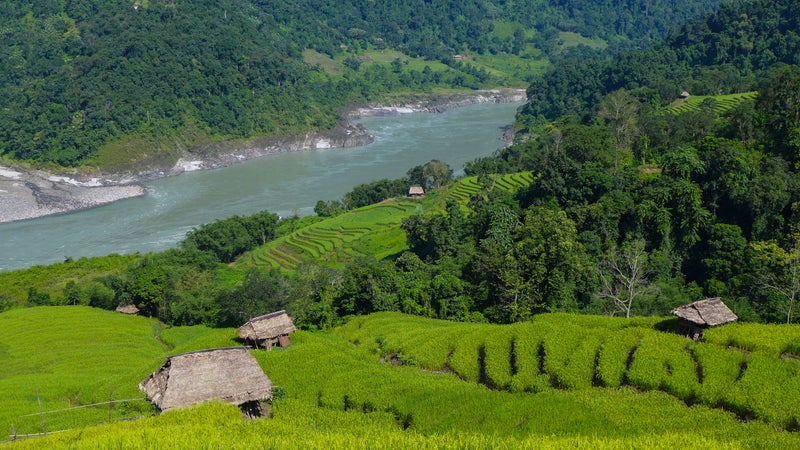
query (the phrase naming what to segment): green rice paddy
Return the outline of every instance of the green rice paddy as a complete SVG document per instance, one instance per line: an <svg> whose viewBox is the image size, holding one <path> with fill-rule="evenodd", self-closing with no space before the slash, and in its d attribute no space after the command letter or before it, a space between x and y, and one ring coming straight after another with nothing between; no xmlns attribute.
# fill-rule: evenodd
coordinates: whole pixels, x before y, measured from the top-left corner
<svg viewBox="0 0 800 450"><path fill-rule="evenodd" d="M481 179L477 176L464 177L448 190L447 198L455 200L464 204L468 203L471 197L480 193L485 188L489 190L496 189L512 194L529 185L534 181L535 177L531 171L527 171L501 175L490 175Z"/></svg>
<svg viewBox="0 0 800 450"><path fill-rule="evenodd" d="M664 319L624 319L560 314L539 316L533 322L506 326L454 323L390 313L355 318L334 332L295 332L289 348L252 352L270 378L283 394L273 401L271 419L244 420L236 407L214 402L157 415L144 401L129 400L143 397L135 385L163 363L165 355L210 347L233 345L234 330L197 327L164 328L151 319L131 317L85 307L41 307L0 313L0 426L19 437L10 448L685 448L798 448L800 440L791 420L797 417L797 364L756 349L749 353L712 342L697 343L657 329ZM770 331L776 338L795 326L773 326ZM45 437L37 400L37 389L48 429ZM110 392L117 401L111 411L107 403Z"/></svg>

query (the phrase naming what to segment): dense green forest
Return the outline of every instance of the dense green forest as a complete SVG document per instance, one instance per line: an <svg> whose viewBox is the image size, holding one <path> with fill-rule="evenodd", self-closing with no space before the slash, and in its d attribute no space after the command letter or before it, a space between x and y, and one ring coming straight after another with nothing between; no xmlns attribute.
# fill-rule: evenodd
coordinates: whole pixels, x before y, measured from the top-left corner
<svg viewBox="0 0 800 450"><path fill-rule="evenodd" d="M65 166L98 165L107 170L120 170L145 164L173 162L176 147L192 149L212 141L292 134L334 127L346 105L378 100L394 92L429 92L432 88L469 89L519 83L564 48L560 33L570 32L607 41L610 49L645 46L664 35L669 27L717 6L717 1L642 1L585 6L575 2L509 1L475 2L409 0L400 2L298 0L277 2L249 0L203 1L109 1L75 0L43 3L16 0L0 4L0 30L5 44L0 51L0 157ZM378 62L369 52L399 51L391 61ZM488 56L480 62L453 58L459 52ZM333 71L317 58L308 58L308 50L332 59Z"/></svg>

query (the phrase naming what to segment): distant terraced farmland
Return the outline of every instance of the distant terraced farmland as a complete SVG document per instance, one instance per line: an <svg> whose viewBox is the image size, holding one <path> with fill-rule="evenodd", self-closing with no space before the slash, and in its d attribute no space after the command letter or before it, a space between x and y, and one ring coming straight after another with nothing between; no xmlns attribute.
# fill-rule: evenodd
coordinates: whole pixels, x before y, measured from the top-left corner
<svg viewBox="0 0 800 450"><path fill-rule="evenodd" d="M274 268L286 271L294 271L301 263L311 261L328 263L332 265L340 264L361 256L372 255L379 259L404 249L406 245L404 232L399 228L403 219L419 212L420 205L414 202L390 200L375 205L371 205L303 228L249 252L238 261L237 265L254 266L270 269Z"/></svg>
<svg viewBox="0 0 800 450"><path fill-rule="evenodd" d="M665 110L672 114L681 114L699 109L704 100L711 99L715 100L713 108L717 114L722 114L735 107L743 101L756 98L757 93L756 91L742 93L714 96L692 96L684 100L678 100Z"/></svg>
<svg viewBox="0 0 800 450"><path fill-rule="evenodd" d="M502 175L489 175L492 187L512 194L529 185L533 182L534 178L533 172L528 171ZM462 203L467 203L473 195L478 194L482 189L482 185L477 176L464 177L454 186L450 190L447 196L448 199L453 199Z"/></svg>

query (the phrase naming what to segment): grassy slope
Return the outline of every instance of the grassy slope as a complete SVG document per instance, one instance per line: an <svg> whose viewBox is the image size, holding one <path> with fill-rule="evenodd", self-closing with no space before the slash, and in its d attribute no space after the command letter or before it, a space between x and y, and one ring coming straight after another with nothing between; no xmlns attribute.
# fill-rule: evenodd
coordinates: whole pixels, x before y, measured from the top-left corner
<svg viewBox="0 0 800 450"><path fill-rule="evenodd" d="M536 57L523 57L511 54L462 55L462 61L473 65L478 69L483 68L495 78L482 87L486 88L499 87L510 87L525 88L528 84L524 79L532 74L544 73L549 64L549 60L541 57L540 52L531 46L530 53ZM434 72L442 73L453 69L438 61L429 60L419 57L410 57L399 51L391 49L381 49L372 48L356 52L344 51L334 58L328 56L312 50L305 50L303 54L303 60L311 66L318 65L331 75L340 76L345 72L343 61L348 58L354 58L360 60L363 66L381 65L390 68L392 60L399 59L405 63L406 69L421 71L427 66ZM451 88L437 86L431 89L435 92L453 90ZM403 94L404 88L387 96L391 98L399 94ZM460 91L469 92L468 88Z"/></svg>
<svg viewBox="0 0 800 450"><path fill-rule="evenodd" d="M741 423L732 414L698 405L690 408L670 394L658 391L640 392L630 388L547 389L538 394L494 390L449 373L379 362L375 342L414 343L413 347L424 351L427 336L398 338L403 329L452 337L475 325L456 324L392 314L382 314L356 319L336 333L296 332L290 348L254 353L275 385L286 390L288 396L275 402L272 420L243 421L237 409L215 403L135 421L92 426L108 420L107 405L47 415L49 431L91 425L90 427L21 442L20 447L138 448L173 447L211 448L262 447L297 448L432 448L455 447L492 448L560 448L581 446L595 448L675 448L694 444L706 448L791 448L800 446L800 438L794 433L782 432L761 421ZM113 386L115 399L140 397L135 385L163 362L163 356L200 348L231 345L232 329L212 330L201 327L160 329L154 321L80 307L52 307L18 310L0 314L0 426L8 430L13 422L19 433L40 431L40 419L35 414L29 423L20 420L20 415L38 412L34 390L39 389L45 411L68 406L64 398L77 391L83 404L106 400ZM571 321L577 318L579 329L624 330L623 322L601 318L556 315L542 318L552 329L572 333ZM149 413L146 406L117 404L113 419ZM483 326L483 336L501 336L514 327ZM634 323L649 329L654 319ZM347 341L358 333L361 346Z"/></svg>

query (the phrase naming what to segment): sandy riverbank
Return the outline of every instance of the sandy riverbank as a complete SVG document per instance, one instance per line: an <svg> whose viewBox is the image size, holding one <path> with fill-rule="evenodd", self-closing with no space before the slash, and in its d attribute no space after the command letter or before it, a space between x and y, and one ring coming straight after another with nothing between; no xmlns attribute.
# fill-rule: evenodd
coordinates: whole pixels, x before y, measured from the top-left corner
<svg viewBox="0 0 800 450"><path fill-rule="evenodd" d="M112 185L108 182L95 178L83 181L63 176L55 176L41 171L25 172L0 166L0 223L10 222L63 213L76 210L90 208L125 199L143 195L147 192L143 186L136 184Z"/></svg>

